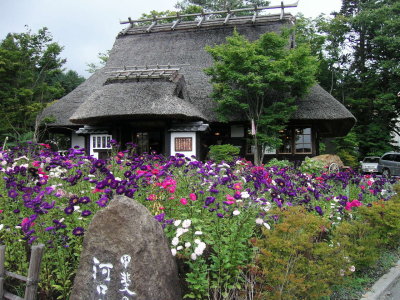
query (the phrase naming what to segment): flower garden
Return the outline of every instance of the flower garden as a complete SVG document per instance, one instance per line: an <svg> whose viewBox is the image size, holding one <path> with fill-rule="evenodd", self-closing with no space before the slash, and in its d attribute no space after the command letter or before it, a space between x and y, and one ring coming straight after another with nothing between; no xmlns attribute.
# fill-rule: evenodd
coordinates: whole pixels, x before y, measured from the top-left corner
<svg viewBox="0 0 400 300"><path fill-rule="evenodd" d="M41 243L47 245L42 262L38 299L68 299L78 265L84 234L94 214L105 207L115 195L124 195L145 205L164 229L169 240L172 254L176 257L185 298L195 299L328 299L335 287L346 279L374 265L384 249L398 249L400 238L400 201L393 187L396 180L348 171L330 174L319 164L308 160L298 168L291 167L289 163L278 162L263 166L253 166L250 162L239 159L229 162L201 162L181 155L166 157L154 154L136 155L134 145L118 153L118 145L114 142L115 153L106 161L87 156L82 149L71 149L63 155L52 151L44 144L29 144L0 152L0 163L2 175L0 182L0 241L7 246L6 269L19 274L26 274L29 260L29 245ZM18 295L25 289L15 281L6 281L6 289Z"/></svg>

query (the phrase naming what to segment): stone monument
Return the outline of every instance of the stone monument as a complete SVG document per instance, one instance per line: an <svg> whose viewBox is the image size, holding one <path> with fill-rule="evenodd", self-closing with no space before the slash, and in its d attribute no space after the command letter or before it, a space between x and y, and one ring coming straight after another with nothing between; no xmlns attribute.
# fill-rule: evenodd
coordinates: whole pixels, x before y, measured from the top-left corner
<svg viewBox="0 0 400 300"><path fill-rule="evenodd" d="M70 299L75 300L132 300L182 300L176 263L172 255L162 228L146 208L138 202L124 196L116 196L105 209L96 213L84 237L83 248L78 269Z"/></svg>

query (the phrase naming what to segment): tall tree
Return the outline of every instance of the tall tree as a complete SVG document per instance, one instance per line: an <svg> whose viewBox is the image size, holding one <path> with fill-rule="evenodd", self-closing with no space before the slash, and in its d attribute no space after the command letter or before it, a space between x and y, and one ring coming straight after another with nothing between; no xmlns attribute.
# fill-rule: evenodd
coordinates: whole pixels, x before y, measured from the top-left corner
<svg viewBox="0 0 400 300"><path fill-rule="evenodd" d="M396 95L399 90L398 82L400 81L400 55L399 51L400 47L400 2L393 0L344 0L340 12L343 22L348 28L345 42L351 54L343 52L342 59L347 66L343 87L346 92L347 103L359 121L355 129L359 142L359 148L361 156L372 154L380 154L392 149L392 132L399 132L397 121L400 111L400 104Z"/></svg>
<svg viewBox="0 0 400 300"><path fill-rule="evenodd" d="M212 56L214 60L213 66L207 69L206 73L211 76L211 80L213 84L213 92L212 96L217 103L221 121L228 121L232 114L238 114L246 116L249 126L253 127L254 160L256 165L262 163L266 147L277 148L282 144L279 132L284 129L292 113L296 110L295 99L304 95L313 83L317 64L315 58L311 56L306 47L298 47L290 50L288 46L289 41L287 37L279 36L274 33L267 33L261 36L259 40L252 42L235 32L233 36L226 39L228 43L205 48Z"/></svg>
<svg viewBox="0 0 400 300"><path fill-rule="evenodd" d="M63 96L67 90L71 90L77 84L81 82L81 78L75 76L75 73L69 73L63 74L62 66L66 60L59 57L63 48L57 43L53 41L51 35L46 28L42 28L36 33L32 33L29 29L23 33L18 33L8 34L4 40L0 41L0 134L13 137L17 140L21 140L23 136L28 136L26 133L33 131L35 126L35 120L38 113L50 102Z"/></svg>

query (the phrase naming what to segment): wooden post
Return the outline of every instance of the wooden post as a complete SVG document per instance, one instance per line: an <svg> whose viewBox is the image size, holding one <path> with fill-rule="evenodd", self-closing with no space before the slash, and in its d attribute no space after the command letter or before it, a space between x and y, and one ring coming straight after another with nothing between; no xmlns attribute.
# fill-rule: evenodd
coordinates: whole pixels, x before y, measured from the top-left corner
<svg viewBox="0 0 400 300"><path fill-rule="evenodd" d="M25 295L24 299L27 300L35 300L37 291L39 275L40 273L40 266L44 249L44 246L45 245L42 244L33 246L32 247L30 262L29 269L27 278L27 282L25 291Z"/></svg>
<svg viewBox="0 0 400 300"><path fill-rule="evenodd" d="M4 293L4 286L5 268L5 254L6 246L4 245L0 245L0 299L3 299Z"/></svg>

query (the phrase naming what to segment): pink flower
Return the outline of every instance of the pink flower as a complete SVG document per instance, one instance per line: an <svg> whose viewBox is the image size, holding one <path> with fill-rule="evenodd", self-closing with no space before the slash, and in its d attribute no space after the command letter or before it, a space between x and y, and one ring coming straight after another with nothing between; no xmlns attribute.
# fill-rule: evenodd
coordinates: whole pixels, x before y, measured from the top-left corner
<svg viewBox="0 0 400 300"><path fill-rule="evenodd" d="M242 186L240 182L239 183L235 183L233 186L233 189L237 190L241 190L242 188Z"/></svg>
<svg viewBox="0 0 400 300"><path fill-rule="evenodd" d="M353 207L357 207L362 206L362 204L359 200L355 199L351 202L351 206Z"/></svg>
<svg viewBox="0 0 400 300"><path fill-rule="evenodd" d="M346 202L345 210L346 209L347 210L351 210L352 205L351 204L350 202Z"/></svg>
<svg viewBox="0 0 400 300"><path fill-rule="evenodd" d="M150 201L153 201L157 199L157 196L154 194L150 194L147 199Z"/></svg>
<svg viewBox="0 0 400 300"><path fill-rule="evenodd" d="M190 192L189 197L192 201L196 201L197 199L197 198L196 194L192 193L191 194Z"/></svg>
<svg viewBox="0 0 400 300"><path fill-rule="evenodd" d="M226 198L228 201L233 201L236 199L234 197L228 194L227 193Z"/></svg>
<svg viewBox="0 0 400 300"><path fill-rule="evenodd" d="M4 210L0 210L0 213L3 213Z"/></svg>
<svg viewBox="0 0 400 300"><path fill-rule="evenodd" d="M366 186L362 185L359 187L363 190L366 188L364 187Z"/></svg>
<svg viewBox="0 0 400 300"><path fill-rule="evenodd" d="M182 205L187 205L188 202L186 198L182 198L181 197L180 202Z"/></svg>
<svg viewBox="0 0 400 300"><path fill-rule="evenodd" d="M39 167L40 166L40 162L39 161L35 161L31 164L35 167Z"/></svg>

